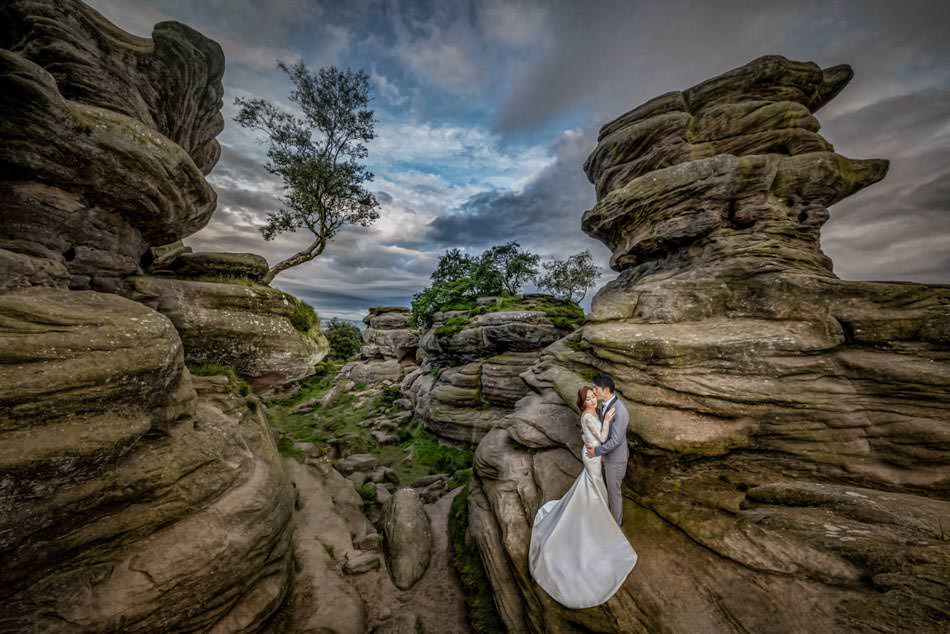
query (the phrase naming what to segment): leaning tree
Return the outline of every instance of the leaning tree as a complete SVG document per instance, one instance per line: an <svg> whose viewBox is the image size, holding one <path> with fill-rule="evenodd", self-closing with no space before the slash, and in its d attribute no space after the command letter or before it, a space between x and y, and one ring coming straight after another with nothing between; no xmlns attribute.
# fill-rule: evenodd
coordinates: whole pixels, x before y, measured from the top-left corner
<svg viewBox="0 0 950 634"><path fill-rule="evenodd" d="M240 108L235 120L243 127L263 132L269 140L266 169L280 178L285 189L279 210L267 214L266 222L260 229L265 240L271 240L280 233L305 228L313 234L314 240L304 249L270 268L262 282L269 284L280 272L311 260L320 255L340 228L348 224L367 226L378 218L378 201L363 185L374 176L361 162L369 154L365 144L374 138L374 112L366 107L369 101L369 76L363 71L340 70L330 65L313 74L301 61L291 66L279 61L278 67L289 75L294 85L289 100L301 110L299 115L289 113L262 98L236 98L235 103Z"/></svg>

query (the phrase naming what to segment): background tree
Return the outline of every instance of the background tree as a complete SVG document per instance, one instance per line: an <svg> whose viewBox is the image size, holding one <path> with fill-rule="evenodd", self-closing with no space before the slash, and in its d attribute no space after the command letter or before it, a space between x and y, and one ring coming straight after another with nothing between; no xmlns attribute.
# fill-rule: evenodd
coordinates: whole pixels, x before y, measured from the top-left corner
<svg viewBox="0 0 950 634"><path fill-rule="evenodd" d="M554 259L543 264L545 273L536 278L535 282L538 287L562 299L579 303L585 297L586 293L597 277L600 271L599 267L595 266L590 252L586 250L562 260Z"/></svg>
<svg viewBox="0 0 950 634"><path fill-rule="evenodd" d="M482 274L486 279L492 276L497 276L497 281L493 280L493 284L500 287L501 291L515 296L524 284L537 274L540 256L524 250L519 250L519 243L514 240L503 245L491 247L483 253L480 259Z"/></svg>
<svg viewBox="0 0 950 634"><path fill-rule="evenodd" d="M279 61L278 67L289 75L294 85L289 98L302 111L302 116L295 116L262 99L236 98L235 103L240 108L235 120L243 127L263 132L269 140L266 169L281 178L285 191L280 209L269 214L261 231L265 240L272 240L278 233L305 228L314 234L314 240L308 247L273 266L262 281L269 284L279 272L314 259L321 254L339 229L346 224L369 225L378 218L378 200L362 186L374 176L359 162L369 154L365 144L374 138L374 112L366 108L369 101L369 76L363 71L340 70L333 66L322 68L314 75L301 61L291 66Z"/></svg>
<svg viewBox="0 0 950 634"><path fill-rule="evenodd" d="M338 318L331 318L324 327L324 333L330 344L330 351L328 356L332 359L341 360L348 360L358 354L362 346L363 342L361 331L357 326Z"/></svg>
<svg viewBox="0 0 950 634"><path fill-rule="evenodd" d="M523 284L536 274L540 257L520 249L517 241L501 245L496 245L486 250L477 258L464 253L458 249L451 249L442 256L431 276L432 284L414 296L411 305L411 319L418 328L425 328L431 325L431 316L439 310L462 309L479 297L507 294L516 295Z"/></svg>

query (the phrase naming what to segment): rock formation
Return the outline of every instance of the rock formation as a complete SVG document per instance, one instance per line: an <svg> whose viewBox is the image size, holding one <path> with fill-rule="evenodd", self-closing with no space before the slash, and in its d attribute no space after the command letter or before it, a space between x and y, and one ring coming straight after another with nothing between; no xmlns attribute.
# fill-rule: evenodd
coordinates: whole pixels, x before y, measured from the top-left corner
<svg viewBox="0 0 950 634"><path fill-rule="evenodd" d="M38 287L0 294L0 535L0 631L107 631L146 632L217 628L221 631L254 631L283 601L291 571L289 523L292 505L288 482L258 400L237 395L225 377L192 378L184 364L181 340L170 320L140 304L112 294Z"/></svg>
<svg viewBox="0 0 950 634"><path fill-rule="evenodd" d="M853 282L838 280L818 241L831 204L884 177L887 161L846 159L819 135L814 112L841 91L853 74L847 65L827 68L768 55L689 89L660 96L605 125L585 169L597 192L597 204L583 215L583 229L612 248L612 266L621 274L596 294L588 323L578 332L548 347L525 378L533 392L479 443L475 458L476 483L470 499L470 526L492 582L499 611L512 632L623 631L789 632L794 631L938 631L950 616L950 551L945 526L950 510L950 288L909 283ZM601 371L613 376L631 412L624 529L641 558L622 588L604 607L578 611L562 609L531 581L526 558L534 512L543 502L561 496L580 469L574 400L577 387Z"/></svg>
<svg viewBox="0 0 950 634"><path fill-rule="evenodd" d="M291 295L261 284L222 283L151 276L132 276L124 280L120 292L126 296L146 304L172 320L184 343L188 363L214 362L232 367L258 391L305 377L312 373L314 367L328 352L328 343L321 331L316 316Z"/></svg>
<svg viewBox="0 0 950 634"><path fill-rule="evenodd" d="M306 341L314 318L295 330L293 299L272 289L144 276L142 268L154 262L152 246L172 244L206 225L215 208L215 194L204 178L217 159L224 57L219 46L186 26L170 22L157 25L151 40L128 35L76 0L11 0L0 5L0 217L0 533L0 632L69 632L259 631L286 598L292 571L292 491L259 400L225 376L193 377L184 364L204 348L216 362L239 344L258 347L265 334L275 335L264 349L263 374L297 375L318 355ZM193 275L200 254L173 274ZM216 256L198 265L219 272L222 258ZM197 337L198 323L209 339Z"/></svg>
<svg viewBox="0 0 950 634"><path fill-rule="evenodd" d="M372 307L363 321L366 327L363 333L364 344L360 352L360 359L350 363L342 368L340 374L358 383L376 383L385 380L396 382L402 380L404 376L417 368L416 351L419 339L418 333L411 327L408 309L400 307Z"/></svg>
<svg viewBox="0 0 950 634"><path fill-rule="evenodd" d="M215 137L224 124L220 112L224 61L220 46L182 24L167 22L157 26L152 41L124 33L77 0L46 2L13 0L0 7L0 20L5 26L0 35L0 138L0 169L4 174L0 190L5 221L0 226L0 248L46 260L69 271L69 288L114 291L119 278L137 271L140 258L150 244L168 244L205 226L215 209L216 195L204 178L220 154Z"/></svg>
<svg viewBox="0 0 950 634"><path fill-rule="evenodd" d="M410 588L420 579L427 569L431 554L432 539L430 523L419 494L413 488L401 488L394 493L384 508L383 530L390 571L395 586L404 590Z"/></svg>
<svg viewBox="0 0 950 634"><path fill-rule="evenodd" d="M402 390L413 403L416 419L423 421L428 430L445 439L475 445L529 389L520 376L535 363L542 348L564 336L583 321L583 312L575 306L544 295L535 295L518 299L516 309L497 308L495 298L484 298L477 310L437 312L433 318L433 325L420 340L420 348L426 357L423 365L404 379Z"/></svg>

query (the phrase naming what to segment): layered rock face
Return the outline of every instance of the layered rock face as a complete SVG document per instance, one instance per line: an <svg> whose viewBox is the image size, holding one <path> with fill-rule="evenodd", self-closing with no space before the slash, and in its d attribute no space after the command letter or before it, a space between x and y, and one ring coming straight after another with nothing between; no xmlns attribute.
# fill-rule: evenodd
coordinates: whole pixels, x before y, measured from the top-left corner
<svg viewBox="0 0 950 634"><path fill-rule="evenodd" d="M569 333L573 325L560 322L543 310L532 310L532 302L554 300L548 296L522 299L524 310L489 310L473 316L459 310L435 313L432 328L421 338L420 347L425 355L424 365L403 380L402 390L413 403L415 415L429 431L447 440L474 445L509 412L514 405L529 389L520 376L537 361L541 349Z"/></svg>
<svg viewBox="0 0 950 634"><path fill-rule="evenodd" d="M237 395L224 377L192 378L184 364L182 343L170 320L143 305L112 294L34 287L0 295L0 539L0 631L138 632L204 630L253 632L283 599L289 581L292 495L259 401Z"/></svg>
<svg viewBox="0 0 950 634"><path fill-rule="evenodd" d="M314 367L328 352L328 342L320 330L318 321L305 324L297 323L295 317L300 309L294 297L268 286L210 282L149 276L134 276L124 279L121 292L126 296L141 302L169 317L182 338L187 361L191 363L213 362L228 365L248 380L255 389L260 391L311 375Z"/></svg>
<svg viewBox="0 0 950 634"><path fill-rule="evenodd" d="M145 304L206 309L211 290L199 299L173 284L185 282L133 276L151 246L171 243L205 225L214 209L215 195L203 177L216 161L223 58L219 45L176 22L159 24L151 41L126 34L77 1L11 1L0 6L0 191L0 516L0 632L72 632L259 631L286 597L292 568L292 491L257 397L243 395L224 376L193 378L185 366L188 329ZM128 285L141 290L140 303L114 293Z"/></svg>
<svg viewBox="0 0 950 634"><path fill-rule="evenodd" d="M341 375L359 383L375 383L385 380L398 382L419 366L415 358L419 337L417 331L411 327L409 310L402 307L372 307L362 322L367 326L363 332L364 343L360 352L360 359L341 368Z"/></svg>
<svg viewBox="0 0 950 634"><path fill-rule="evenodd" d="M151 41L124 33L78 0L43 2L14 0L0 7L0 109L0 169L5 174L0 189L5 220L0 226L0 248L49 261L51 266L68 270L68 288L114 291L119 278L137 271L140 259L150 244L168 244L205 226L215 209L216 195L204 178L220 155L215 137L222 128L221 103L224 58L219 46L186 26L173 22L159 24Z"/></svg>
<svg viewBox="0 0 950 634"><path fill-rule="evenodd" d="M597 205L583 215L583 229L613 249L612 265L621 274L594 296L591 320L577 333L547 348L526 378L534 392L478 445L469 517L503 616L511 631L757 631L937 631L950 615L950 549L943 526L950 508L950 287L906 283L850 282L837 279L818 241L830 205L885 176L887 161L845 159L820 136L813 113L842 89L852 75L846 65L828 69L769 55L684 91L663 95L606 124L585 169L597 189ZM601 609L563 610L532 582L526 566L531 523L539 505L563 494L579 470L576 414L571 408L578 387L600 372L612 375L630 411L624 530L641 559L618 593Z"/></svg>

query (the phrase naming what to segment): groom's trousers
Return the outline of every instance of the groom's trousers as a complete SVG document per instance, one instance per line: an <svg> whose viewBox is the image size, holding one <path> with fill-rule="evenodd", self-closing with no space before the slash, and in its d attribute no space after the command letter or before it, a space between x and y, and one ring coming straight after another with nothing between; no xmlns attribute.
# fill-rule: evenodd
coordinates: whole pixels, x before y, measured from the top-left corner
<svg viewBox="0 0 950 634"><path fill-rule="evenodd" d="M627 465L627 460L620 462L603 462L603 471L608 497L608 505L611 513L618 524L621 525L623 508L622 503L622 495L621 488Z"/></svg>

